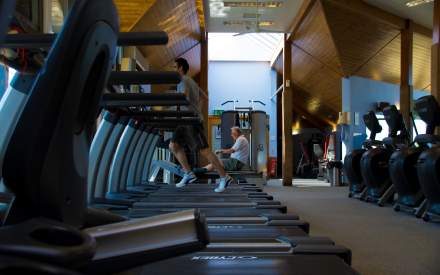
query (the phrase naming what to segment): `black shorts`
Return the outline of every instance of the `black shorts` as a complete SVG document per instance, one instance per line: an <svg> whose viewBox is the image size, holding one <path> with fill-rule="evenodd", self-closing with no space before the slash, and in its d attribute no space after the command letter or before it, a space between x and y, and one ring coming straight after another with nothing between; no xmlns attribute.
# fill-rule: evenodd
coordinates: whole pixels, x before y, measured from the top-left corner
<svg viewBox="0 0 440 275"><path fill-rule="evenodd" d="M204 132L204 128L201 124L200 126L181 126L177 127L173 134L171 141L178 144L183 147L188 146L191 150L195 150L199 151L200 150L209 148L209 143L208 145L207 139Z"/></svg>

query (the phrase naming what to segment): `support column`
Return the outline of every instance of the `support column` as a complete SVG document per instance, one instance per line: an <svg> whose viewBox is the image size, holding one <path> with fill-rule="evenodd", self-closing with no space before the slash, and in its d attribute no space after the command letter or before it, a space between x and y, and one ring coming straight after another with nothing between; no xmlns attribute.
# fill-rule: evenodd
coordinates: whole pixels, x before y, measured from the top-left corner
<svg viewBox="0 0 440 275"><path fill-rule="evenodd" d="M412 109L413 91L413 25L411 21L407 19L405 29L401 30L401 62L400 103L400 110L402 114L410 135L412 138L413 129L412 120L410 114Z"/></svg>
<svg viewBox="0 0 440 275"><path fill-rule="evenodd" d="M292 44L287 38L286 34L284 38L283 59L283 80L284 88L282 98L282 166L283 164L282 174L283 186L291 186L293 177L293 147L292 124L293 113L292 82L291 84L292 56L291 52L292 50Z"/></svg>
<svg viewBox="0 0 440 275"><path fill-rule="evenodd" d="M205 124L205 129L207 132L208 118L208 64L208 41L207 34L206 32L202 34L201 43L201 57L200 66L201 64L200 71L200 87L204 92L204 93L201 97L202 109L203 117Z"/></svg>
<svg viewBox="0 0 440 275"><path fill-rule="evenodd" d="M200 87L203 92L200 96L200 100L201 108L202 113L204 122L205 136L208 137L208 132L211 129L208 129L209 123L209 117L208 110L209 106L208 89L208 33L203 31L202 33L200 45L201 50L200 51L200 77L199 81L200 83ZM204 166L210 163L200 155L199 161L200 159L200 165ZM211 143L211 140L208 140L208 143Z"/></svg>
<svg viewBox="0 0 440 275"><path fill-rule="evenodd" d="M431 67L431 92L440 102L440 45L439 47L440 41L440 0L435 0L434 5L434 25L432 31L432 44Z"/></svg>
<svg viewBox="0 0 440 275"><path fill-rule="evenodd" d="M431 59L431 92L436 98L440 103L440 45L439 47L440 41L440 0L435 0L434 5L434 13L433 36L433 42Z"/></svg>

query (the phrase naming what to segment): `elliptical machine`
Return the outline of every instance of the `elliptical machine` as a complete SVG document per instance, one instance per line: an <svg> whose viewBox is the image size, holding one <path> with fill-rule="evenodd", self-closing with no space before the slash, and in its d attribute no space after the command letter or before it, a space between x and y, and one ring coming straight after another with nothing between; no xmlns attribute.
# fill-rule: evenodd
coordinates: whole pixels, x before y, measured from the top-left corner
<svg viewBox="0 0 440 275"><path fill-rule="evenodd" d="M355 149L345 156L344 161L343 167L344 171L349 183L349 197L351 198L364 199L366 195L367 190L366 186L363 182L361 170L361 161L362 155L370 149L372 149L372 145L378 143L375 139L377 134L381 132L382 128L379 123L373 110L363 117L365 125L370 131L370 135L368 139L364 141L361 149Z"/></svg>
<svg viewBox="0 0 440 275"><path fill-rule="evenodd" d="M414 215L419 218L422 216L426 204L423 202L425 198L422 191L417 173L417 162L420 155L424 150L429 149L429 142L422 133L420 136L417 132L417 135L412 143L406 148L401 148L395 151L391 156L389 163L389 169L392 182L395 187L398 197L393 207L394 211L404 211ZM421 104L415 106L415 110L418 114L424 111L419 109ZM398 113L397 109L392 111L391 116L397 116ZM422 116L422 120L429 125L430 121L425 121Z"/></svg>
<svg viewBox="0 0 440 275"><path fill-rule="evenodd" d="M434 97L430 95L418 99L415 103L415 107L419 115L427 124L427 130L425 135L418 136L418 140L422 141L430 148L422 152L419 157L417 163L417 171L418 179L420 183L422 192L427 199L422 203L426 206L426 210L422 217L426 221L440 221L440 140L440 136L434 134L436 127L440 126L440 106Z"/></svg>
<svg viewBox="0 0 440 275"><path fill-rule="evenodd" d="M409 142L408 134L405 127L402 115L397 110L396 106L392 105L393 106L386 107L383 111L386 120L389 127L389 133L387 138L384 138L382 142L372 141L370 145L371 148L362 155L360 164L363 182L367 187L367 191L365 201L376 203L380 206L384 206L388 202L393 199L395 189L390 178L389 167L389 160L392 154L396 149L407 146ZM379 124L378 120L374 112L372 110L364 116L365 125L375 125Z"/></svg>

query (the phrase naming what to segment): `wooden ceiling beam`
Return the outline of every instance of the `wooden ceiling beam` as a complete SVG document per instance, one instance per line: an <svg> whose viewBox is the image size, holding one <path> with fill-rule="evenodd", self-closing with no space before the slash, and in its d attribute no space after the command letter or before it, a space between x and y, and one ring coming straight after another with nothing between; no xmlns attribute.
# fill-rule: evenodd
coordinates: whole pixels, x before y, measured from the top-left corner
<svg viewBox="0 0 440 275"><path fill-rule="evenodd" d="M292 42L293 38L295 34L298 30L304 20L310 12L312 9L317 0L304 0L303 3L294 19L287 33L287 41ZM271 60L270 64L271 68L273 67L275 63L278 58L282 53L284 45L284 41L282 41L277 48Z"/></svg>
<svg viewBox="0 0 440 275"><path fill-rule="evenodd" d="M413 26L413 32L416 33L423 35L427 37L432 37L432 30L421 25L413 22L412 24Z"/></svg>
<svg viewBox="0 0 440 275"><path fill-rule="evenodd" d="M287 36L287 41L291 43L294 37L294 36L300 27L302 23L310 12L317 1L318 0L304 0L302 5L301 6L290 27Z"/></svg>

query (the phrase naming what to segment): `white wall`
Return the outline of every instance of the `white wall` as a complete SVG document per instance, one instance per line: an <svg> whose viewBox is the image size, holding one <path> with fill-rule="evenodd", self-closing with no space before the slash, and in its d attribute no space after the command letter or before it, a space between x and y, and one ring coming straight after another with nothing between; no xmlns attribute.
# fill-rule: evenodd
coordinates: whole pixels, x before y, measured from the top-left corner
<svg viewBox="0 0 440 275"><path fill-rule="evenodd" d="M236 62L228 61L209 61L209 113L212 114L214 109L227 110L231 110L233 107L232 103L221 107L221 103L230 100L239 100L236 106L246 107L250 106L249 100L259 100L265 103L266 107L255 103L255 109L265 111L270 117L270 141L269 156L276 156L276 101L271 101L270 98L276 90L276 73L270 67L269 62L246 62L240 61Z"/></svg>

